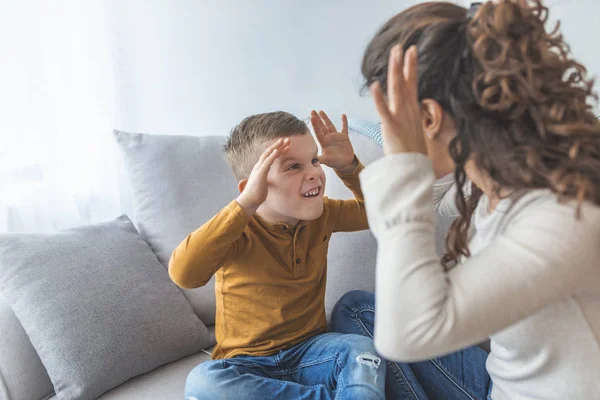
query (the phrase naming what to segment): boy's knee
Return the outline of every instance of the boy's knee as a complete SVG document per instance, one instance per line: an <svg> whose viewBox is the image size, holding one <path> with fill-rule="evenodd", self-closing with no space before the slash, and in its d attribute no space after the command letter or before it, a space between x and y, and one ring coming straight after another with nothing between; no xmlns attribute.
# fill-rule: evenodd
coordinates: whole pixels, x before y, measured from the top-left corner
<svg viewBox="0 0 600 400"><path fill-rule="evenodd" d="M218 392L219 381L217 372L221 369L218 361L207 361L195 367L187 376L185 388L185 396L186 400L192 400L215 399L215 390L217 394Z"/></svg>
<svg viewBox="0 0 600 400"><path fill-rule="evenodd" d="M334 307L334 311L351 311L362 306L368 305L373 306L374 300L374 294L370 292L359 290L353 290L344 294L338 301Z"/></svg>
<svg viewBox="0 0 600 400"><path fill-rule="evenodd" d="M335 305L332 312L331 318L333 330L346 333L344 326L348 319L352 319L356 310L362 307L368 306L372 307L374 304L374 294L369 292L358 290L354 290L346 293L341 297Z"/></svg>
<svg viewBox="0 0 600 400"><path fill-rule="evenodd" d="M352 353L356 354L360 354L369 353L376 354L376 351L374 345L373 339L366 336L355 334L350 334L352 343Z"/></svg>
<svg viewBox="0 0 600 400"><path fill-rule="evenodd" d="M374 346L373 340L371 338L357 334L342 334L339 338L336 344L336 352L341 356L345 363L355 363L362 355L370 355L374 357L378 357Z"/></svg>

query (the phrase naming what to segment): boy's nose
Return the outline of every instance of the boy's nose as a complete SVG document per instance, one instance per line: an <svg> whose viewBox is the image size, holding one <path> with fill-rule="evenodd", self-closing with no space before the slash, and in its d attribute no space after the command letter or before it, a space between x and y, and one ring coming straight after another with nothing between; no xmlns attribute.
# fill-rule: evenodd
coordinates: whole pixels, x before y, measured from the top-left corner
<svg viewBox="0 0 600 400"><path fill-rule="evenodd" d="M313 167L306 171L305 175L305 179L308 180L315 180L320 179L322 170L318 167Z"/></svg>
<svg viewBox="0 0 600 400"><path fill-rule="evenodd" d="M306 179L309 180L314 180L318 179L320 175L318 171L312 170L314 171L309 171L305 176Z"/></svg>

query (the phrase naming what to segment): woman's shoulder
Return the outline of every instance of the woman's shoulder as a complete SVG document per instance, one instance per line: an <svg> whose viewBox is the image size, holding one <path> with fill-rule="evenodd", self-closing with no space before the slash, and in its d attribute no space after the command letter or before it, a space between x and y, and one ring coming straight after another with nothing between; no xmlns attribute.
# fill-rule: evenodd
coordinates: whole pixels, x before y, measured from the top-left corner
<svg viewBox="0 0 600 400"><path fill-rule="evenodd" d="M579 289L587 289L590 284L597 293L598 285L597 280L600 276L600 269L598 265L600 258L600 207L590 202L584 202L579 206L576 201L561 201L557 195L549 190L534 190L520 195L511 204L505 215L505 228L503 236L505 243L511 243L530 254L535 254L544 265L551 266L565 277L565 284L570 284Z"/></svg>
<svg viewBox="0 0 600 400"><path fill-rule="evenodd" d="M511 196L504 205L504 211L509 218L513 220L523 218L542 218L547 219L551 222L573 223L597 226L600 221L600 206L586 200L580 204L574 200L563 200L555 193L548 189L540 189L538 190L531 190Z"/></svg>
<svg viewBox="0 0 600 400"><path fill-rule="evenodd" d="M520 195L512 203L506 211L506 233L518 231L524 233L517 236L528 242L534 247L543 243L549 254L554 253L561 258L567 256L577 259L589 261L593 259L595 264L600 258L600 207L593 203L586 201L580 204L575 200L565 201L560 199L558 195L548 190L534 190Z"/></svg>

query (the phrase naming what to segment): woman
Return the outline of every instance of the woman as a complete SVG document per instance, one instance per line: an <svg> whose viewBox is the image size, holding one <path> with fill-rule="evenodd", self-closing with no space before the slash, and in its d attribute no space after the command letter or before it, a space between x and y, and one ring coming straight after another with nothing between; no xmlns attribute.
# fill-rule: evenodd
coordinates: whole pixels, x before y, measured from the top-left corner
<svg viewBox="0 0 600 400"><path fill-rule="evenodd" d="M362 71L381 117L385 157L369 166L360 176L370 224L379 244L375 295L353 291L343 297L333 311L334 330L373 336L377 350L388 360L388 393L390 398L428 399L600 399L600 125L587 102L592 99L592 82L585 79L585 69L573 60L561 35L544 31L548 11L539 0L498 0L466 9L447 2L422 3L398 14L383 26L368 45L363 60ZM448 234L441 267L434 249L434 203L441 211L458 215ZM491 339L490 355L477 345ZM434 181L453 172L451 180Z"/></svg>

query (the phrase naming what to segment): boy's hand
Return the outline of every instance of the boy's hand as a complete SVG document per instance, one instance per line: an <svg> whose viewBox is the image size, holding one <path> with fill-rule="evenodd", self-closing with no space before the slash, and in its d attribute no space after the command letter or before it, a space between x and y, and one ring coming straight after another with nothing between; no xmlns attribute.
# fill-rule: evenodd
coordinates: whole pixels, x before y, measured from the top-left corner
<svg viewBox="0 0 600 400"><path fill-rule="evenodd" d="M339 133L334 125L324 111L317 112L313 110L311 113L311 122L317 138L322 148L322 154L319 158L321 163L343 173L352 172L357 166L355 159L354 151L348 135L348 124L346 115L342 115L342 129Z"/></svg>
<svg viewBox="0 0 600 400"><path fill-rule="evenodd" d="M290 138L280 139L265 150L253 168L244 188L236 200L241 207L248 215L252 215L266 199L268 191L267 175L274 161L287 151L290 145Z"/></svg>

